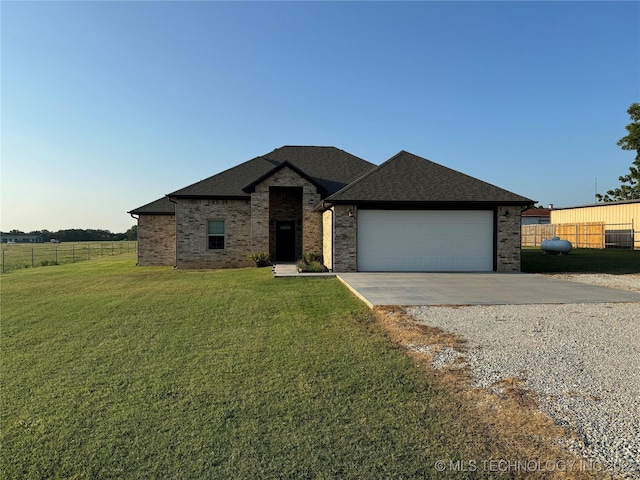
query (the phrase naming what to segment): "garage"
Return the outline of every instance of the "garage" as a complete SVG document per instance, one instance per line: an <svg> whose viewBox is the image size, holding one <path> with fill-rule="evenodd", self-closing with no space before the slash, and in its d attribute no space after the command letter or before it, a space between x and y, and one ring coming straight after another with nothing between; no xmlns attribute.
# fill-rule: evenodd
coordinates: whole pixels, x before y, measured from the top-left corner
<svg viewBox="0 0 640 480"><path fill-rule="evenodd" d="M490 210L373 210L359 209L357 220L357 265L359 271L458 271L465 272L494 270L494 212Z"/></svg>

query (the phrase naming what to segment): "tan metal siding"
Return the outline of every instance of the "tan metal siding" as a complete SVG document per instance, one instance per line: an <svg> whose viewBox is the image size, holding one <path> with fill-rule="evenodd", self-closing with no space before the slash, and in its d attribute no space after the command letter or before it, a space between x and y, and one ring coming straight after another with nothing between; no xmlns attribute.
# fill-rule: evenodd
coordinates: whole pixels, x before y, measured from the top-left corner
<svg viewBox="0 0 640 480"><path fill-rule="evenodd" d="M551 210L551 224L577 223L585 223L602 222L608 225L633 223L635 230L640 229L640 202L634 203L607 205L601 205L590 207L586 207L555 210Z"/></svg>

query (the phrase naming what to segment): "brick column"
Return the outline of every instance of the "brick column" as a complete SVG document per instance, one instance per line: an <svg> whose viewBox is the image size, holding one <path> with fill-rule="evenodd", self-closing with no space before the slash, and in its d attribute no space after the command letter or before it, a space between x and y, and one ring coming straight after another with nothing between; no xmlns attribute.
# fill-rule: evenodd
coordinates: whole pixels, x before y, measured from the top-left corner
<svg viewBox="0 0 640 480"><path fill-rule="evenodd" d="M499 206L497 210L497 272L521 272L521 206Z"/></svg>
<svg viewBox="0 0 640 480"><path fill-rule="evenodd" d="M334 247L333 270L337 272L357 272L357 207L350 205L337 205L333 207L334 215L334 236L333 234ZM349 217L349 211L354 215Z"/></svg>

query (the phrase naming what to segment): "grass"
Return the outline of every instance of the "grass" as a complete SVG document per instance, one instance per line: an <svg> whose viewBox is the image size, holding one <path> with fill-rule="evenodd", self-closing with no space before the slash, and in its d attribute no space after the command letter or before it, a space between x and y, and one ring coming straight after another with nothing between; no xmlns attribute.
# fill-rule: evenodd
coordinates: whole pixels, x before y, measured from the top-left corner
<svg viewBox="0 0 640 480"><path fill-rule="evenodd" d="M609 249L574 249L567 255L554 255L546 254L536 247L524 247L522 251L522 271L529 273L598 273L621 274L640 274L640 251Z"/></svg>
<svg viewBox="0 0 640 480"><path fill-rule="evenodd" d="M166 268L133 267L133 260L116 257L71 265L17 271L2 278L2 388L0 477L10 478L468 478L466 472L437 472L433 466L436 459L486 458L495 452L495 441L460 413L460 404L424 376L376 327L369 312L335 279L273 279L268 269L213 271L178 271Z"/></svg>
<svg viewBox="0 0 640 480"><path fill-rule="evenodd" d="M137 242L127 241L119 241L117 242L70 242L58 244L49 243L29 244L18 244L10 245L3 243L1 247L1 273L7 273L15 270L45 266L52 266L124 254L130 254L136 251Z"/></svg>
<svg viewBox="0 0 640 480"><path fill-rule="evenodd" d="M539 475L469 469L469 462L496 459L519 460L518 450L495 429L495 404L491 403L482 420L454 392L405 352L379 321L334 278L273 278L268 269L194 271L135 266L132 254L49 268L20 270L2 277L0 452L0 478L164 478L393 479L436 478L535 478ZM442 473L435 468L437 460L445 460L447 467ZM531 437L524 426L518 441Z"/></svg>

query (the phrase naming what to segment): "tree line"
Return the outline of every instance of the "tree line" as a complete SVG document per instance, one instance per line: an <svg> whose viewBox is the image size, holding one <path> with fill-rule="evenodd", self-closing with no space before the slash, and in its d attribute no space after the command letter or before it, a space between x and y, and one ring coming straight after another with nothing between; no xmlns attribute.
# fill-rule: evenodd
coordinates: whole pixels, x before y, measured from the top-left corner
<svg viewBox="0 0 640 480"><path fill-rule="evenodd" d="M55 240L62 242L104 241L108 241L137 240L137 225L135 225L123 233L113 233L108 230L94 229L67 229L55 231L39 230L29 232L25 232L18 230L11 230L8 234L21 235L36 235L41 237L43 242L48 242Z"/></svg>

